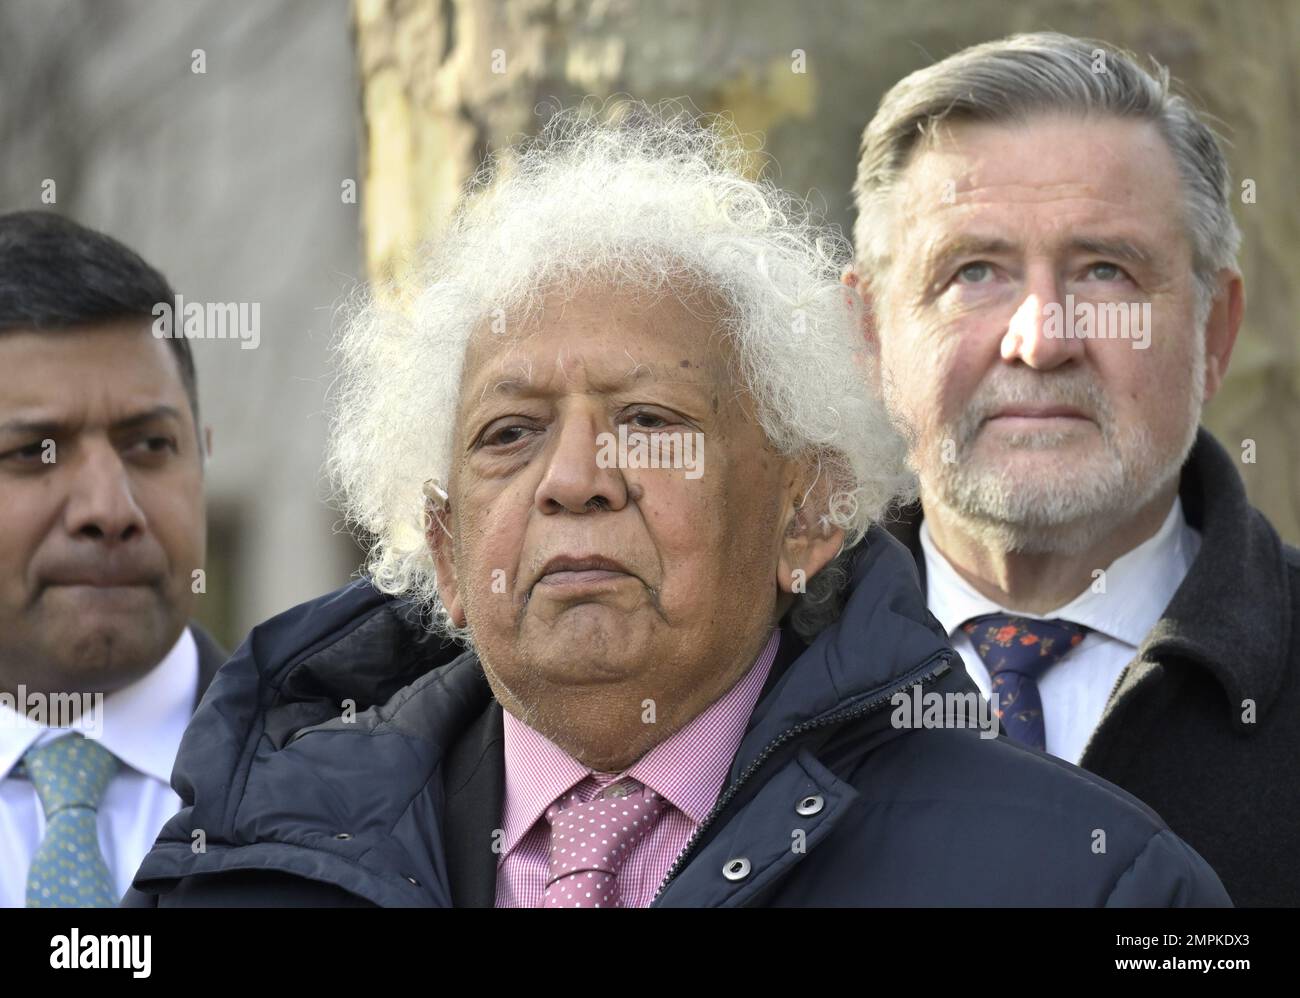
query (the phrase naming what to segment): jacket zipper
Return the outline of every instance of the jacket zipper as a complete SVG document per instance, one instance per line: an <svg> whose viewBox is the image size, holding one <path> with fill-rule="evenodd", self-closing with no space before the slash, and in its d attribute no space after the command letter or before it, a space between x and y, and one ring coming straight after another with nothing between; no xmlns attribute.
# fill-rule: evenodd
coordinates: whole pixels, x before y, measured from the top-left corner
<svg viewBox="0 0 1300 998"><path fill-rule="evenodd" d="M778 748L795 736L823 727L858 718L874 711L889 701L900 691L918 683L924 684L950 671L952 653L944 651L929 659L884 693L867 703L824 716L819 719L802 723L784 731L769 743L732 784L728 786L677 857L650 903L652 907L673 879L680 873L698 841L719 814L760 767ZM939 666L930 668L936 657L941 660Z"/></svg>

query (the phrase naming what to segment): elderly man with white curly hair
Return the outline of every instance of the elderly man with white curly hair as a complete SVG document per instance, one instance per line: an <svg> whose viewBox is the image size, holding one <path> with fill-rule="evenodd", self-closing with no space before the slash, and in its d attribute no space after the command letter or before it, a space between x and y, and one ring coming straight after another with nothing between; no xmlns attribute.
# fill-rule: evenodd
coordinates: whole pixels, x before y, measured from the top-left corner
<svg viewBox="0 0 1300 998"><path fill-rule="evenodd" d="M259 626L218 677L182 744L174 781L186 804L139 869L128 904L570 907L882 905L1226 905L1216 874L1145 806L1095 777L996 735L953 651L928 615L907 552L873 523L906 479L902 445L865 382L851 298L838 283L846 248L790 197L742 175L743 152L724 128L669 109L629 105L615 124L562 112L502 170L484 176L429 259L421 291L395 311L375 302L354 318L340 344L343 372L332 458L349 516L374 539L368 577Z"/></svg>

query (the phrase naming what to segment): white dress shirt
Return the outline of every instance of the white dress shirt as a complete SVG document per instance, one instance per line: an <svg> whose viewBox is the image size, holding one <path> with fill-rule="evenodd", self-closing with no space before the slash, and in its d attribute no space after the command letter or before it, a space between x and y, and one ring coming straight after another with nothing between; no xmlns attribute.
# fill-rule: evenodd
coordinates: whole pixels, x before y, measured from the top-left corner
<svg viewBox="0 0 1300 998"><path fill-rule="evenodd" d="M104 697L99 740L122 764L110 781L98 813L99 841L119 897L124 893L165 822L180 809L181 799L170 789L170 776L181 737L192 715L198 684L198 651L188 626L171 650L155 668L135 682ZM36 723L0 702L0 907L25 906L27 870L46 830L44 813L33 783L11 773L31 745L65 736L76 728L49 728Z"/></svg>
<svg viewBox="0 0 1300 998"><path fill-rule="evenodd" d="M920 530L929 609L944 627L970 675L987 699L990 695L990 675L961 626L973 616L989 613L1010 613L1030 619L1060 618L1090 628L1083 641L1041 677L1038 684L1042 701L1047 752L1078 765L1119 678L1181 584L1200 548L1200 534L1186 523L1180 499L1176 497L1159 531L1105 568L1105 592L1094 592L1095 581L1069 603L1042 615L1014 612L980 595L936 548L923 518Z"/></svg>

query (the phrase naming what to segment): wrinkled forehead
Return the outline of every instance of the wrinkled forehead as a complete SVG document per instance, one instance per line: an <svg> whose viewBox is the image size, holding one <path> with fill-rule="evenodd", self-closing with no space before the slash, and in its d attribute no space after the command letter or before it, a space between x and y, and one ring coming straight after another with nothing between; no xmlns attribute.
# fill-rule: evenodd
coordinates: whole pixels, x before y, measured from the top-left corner
<svg viewBox="0 0 1300 998"><path fill-rule="evenodd" d="M472 334L467 345L461 381L460 410L474 406L486 394L545 395L579 391L607 394L653 384L714 393L735 383L737 354L726 324L726 312L717 296L701 293L680 296L671 292L652 294L636 288L601 287L550 291L531 310L495 311Z"/></svg>
<svg viewBox="0 0 1300 998"><path fill-rule="evenodd" d="M1183 232L1182 187L1174 157L1160 131L1153 123L1112 117L1056 114L1032 117L1022 121L941 123L915 148L900 179L897 234L903 242L939 228L998 223L1010 228L1067 230L1076 225L1122 225L1163 240Z"/></svg>
<svg viewBox="0 0 1300 998"><path fill-rule="evenodd" d="M165 341L151 335L146 321L123 320L56 330L11 330L0 332L0 418L34 414L69 426L89 422L111 422L143 412L166 409L180 420L191 410L174 354Z"/></svg>

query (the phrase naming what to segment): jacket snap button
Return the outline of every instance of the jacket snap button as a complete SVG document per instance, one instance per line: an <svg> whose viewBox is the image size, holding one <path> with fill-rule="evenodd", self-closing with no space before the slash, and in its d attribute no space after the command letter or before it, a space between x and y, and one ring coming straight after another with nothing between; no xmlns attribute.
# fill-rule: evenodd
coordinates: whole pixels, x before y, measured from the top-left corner
<svg viewBox="0 0 1300 998"><path fill-rule="evenodd" d="M824 807L824 799L822 795L818 794L814 794L806 797L799 801L795 809L798 814L802 816L810 816L818 814Z"/></svg>
<svg viewBox="0 0 1300 998"><path fill-rule="evenodd" d="M409 876L405 877L409 883L413 885L418 887L419 883L416 878Z"/></svg>
<svg viewBox="0 0 1300 998"><path fill-rule="evenodd" d="M730 860L724 865L723 870L724 875L728 880L737 881L744 879L750 873L751 867L750 861L746 858L741 857Z"/></svg>
<svg viewBox="0 0 1300 998"><path fill-rule="evenodd" d="M336 834L335 837L338 840L347 840L352 838L352 835L350 833L342 832Z"/></svg>

